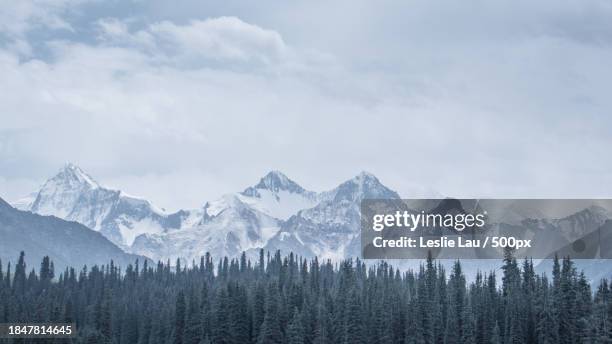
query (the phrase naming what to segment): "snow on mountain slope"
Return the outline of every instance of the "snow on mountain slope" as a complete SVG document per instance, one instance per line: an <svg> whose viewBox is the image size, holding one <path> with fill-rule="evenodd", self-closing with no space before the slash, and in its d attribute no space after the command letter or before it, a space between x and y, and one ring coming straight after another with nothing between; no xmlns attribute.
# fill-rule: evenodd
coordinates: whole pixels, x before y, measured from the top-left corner
<svg viewBox="0 0 612 344"><path fill-rule="evenodd" d="M257 209L262 212L279 219L285 220L296 213L297 211L315 206L319 200L319 194L304 189L279 171L272 171L262 178L255 186L247 188L240 195L242 201Z"/></svg>
<svg viewBox="0 0 612 344"><path fill-rule="evenodd" d="M144 255L154 259L196 259L207 251L217 257L225 256L236 257L243 251L255 252L261 248L273 251L279 249L285 252L291 251L304 256L316 256L338 260L359 254L359 211L360 201L365 198L399 198L398 194L381 184L375 176L364 172L329 191L321 193L306 190L280 172L274 171L267 174L256 184L239 193L229 194L217 200L206 203L201 209L183 210L173 214L167 214L151 205L148 201L127 195L120 191L105 188L76 166L68 164L55 176L45 183L29 207L32 212L59 217L79 222L103 234L112 241L130 252Z"/></svg>
<svg viewBox="0 0 612 344"><path fill-rule="evenodd" d="M146 233L161 233L173 228L178 228L180 223L175 216L166 214L146 200L128 195L121 191L108 189L102 186L80 168L72 164L66 164L57 175L46 181L37 194L30 206L23 205L22 208L41 215L52 215L66 220L75 221L103 234L114 243L124 248L129 247L137 236Z"/></svg>
<svg viewBox="0 0 612 344"><path fill-rule="evenodd" d="M13 207L19 210L29 211L38 194L37 192L32 192L26 196L19 199L10 203Z"/></svg>
<svg viewBox="0 0 612 344"><path fill-rule="evenodd" d="M364 198L385 199L399 199L399 195L385 186L372 174L363 172L357 176L343 183L336 188L323 194L323 200L313 208L301 210L282 224L281 229L266 245L264 249L272 251L279 249L286 253L291 251L307 257L317 256L321 258L338 260L343 258L358 256L360 252L360 203Z"/></svg>
<svg viewBox="0 0 612 344"><path fill-rule="evenodd" d="M86 199L82 199L82 195L92 196L95 192L97 197L101 197L110 196L106 190L101 190L97 183L77 166L70 164L66 164L62 170L55 176L46 182L39 191L31 207L33 212L43 215L52 215L62 218L66 218Z"/></svg>
<svg viewBox="0 0 612 344"><path fill-rule="evenodd" d="M195 259L207 251L216 256L227 255L233 257L244 251L262 248L278 231L283 221L300 210L315 206L319 198L317 193L306 190L280 172L272 171L267 174L255 185L246 189L240 193L228 194L215 201L207 202L201 210L185 211L182 219L181 230L162 234L140 236L135 241L130 251L156 258L181 258Z"/></svg>
<svg viewBox="0 0 612 344"><path fill-rule="evenodd" d="M173 259L180 258L188 260L198 259L206 252L210 252L215 258L224 256L235 257L247 250L263 246L269 238L279 230L279 220L257 210L244 202L236 194L229 194L216 201L207 203L204 207L203 216L193 227L160 234L147 234L139 236L131 247L131 251L156 259Z"/></svg>
<svg viewBox="0 0 612 344"><path fill-rule="evenodd" d="M197 259L207 251L216 257L225 256L236 257L244 250L253 256L261 247L271 251L279 249L285 252L291 251L300 255L309 257L316 256L338 260L359 254L359 239L360 203L363 198L399 198L398 194L381 184L376 177L368 173L362 173L332 190L321 194L305 190L279 172L273 171L262 178L259 183L240 193L226 195L215 201L207 202L201 210L186 211L182 218L181 231L142 235L136 238L130 252L141 254L156 259L170 259L183 258L188 260ZM286 221L282 219L292 214Z"/></svg>

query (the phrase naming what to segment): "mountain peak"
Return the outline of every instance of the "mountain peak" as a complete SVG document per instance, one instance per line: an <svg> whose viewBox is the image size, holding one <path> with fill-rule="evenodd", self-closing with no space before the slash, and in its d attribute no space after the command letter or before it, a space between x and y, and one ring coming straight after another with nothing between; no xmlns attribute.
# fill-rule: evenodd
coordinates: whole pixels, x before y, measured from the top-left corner
<svg viewBox="0 0 612 344"><path fill-rule="evenodd" d="M345 182L345 184L353 184L358 186L362 189L377 188L386 188L375 175L367 171L363 171L351 179Z"/></svg>
<svg viewBox="0 0 612 344"><path fill-rule="evenodd" d="M90 176L78 166L72 163L68 162L64 166L54 177L50 179L56 181L61 180L67 183L71 184L75 184L86 185L93 189L98 188L99 184Z"/></svg>
<svg viewBox="0 0 612 344"><path fill-rule="evenodd" d="M365 171L361 171L355 178L354 176L354 180L363 181L369 181L367 180L374 181L380 183L377 177L373 174L369 172Z"/></svg>
<svg viewBox="0 0 612 344"><path fill-rule="evenodd" d="M287 191L293 193L304 193L305 191L302 187L287 177L286 175L279 171L273 170L268 173L263 177L260 180L254 187L250 187L243 191L243 194L249 196L255 196L258 194L257 190L268 190L277 193L280 191Z"/></svg>
<svg viewBox="0 0 612 344"><path fill-rule="evenodd" d="M343 183L334 190L334 199L339 200L343 199L355 201L359 201L364 198L379 199L396 199L400 198L399 195L382 184L376 176L366 171L362 171L355 177Z"/></svg>
<svg viewBox="0 0 612 344"><path fill-rule="evenodd" d="M299 187L296 183L289 179L286 175L279 171L273 170L266 174L259 182L256 186L256 188L265 189L269 189L274 191L283 190L296 186Z"/></svg>
<svg viewBox="0 0 612 344"><path fill-rule="evenodd" d="M77 208L81 207L82 196L88 192L102 189L99 184L79 167L71 163L66 163L56 175L46 181L38 193L30 208L31 211L42 215L53 215L65 219ZM89 226L89 223L83 223Z"/></svg>

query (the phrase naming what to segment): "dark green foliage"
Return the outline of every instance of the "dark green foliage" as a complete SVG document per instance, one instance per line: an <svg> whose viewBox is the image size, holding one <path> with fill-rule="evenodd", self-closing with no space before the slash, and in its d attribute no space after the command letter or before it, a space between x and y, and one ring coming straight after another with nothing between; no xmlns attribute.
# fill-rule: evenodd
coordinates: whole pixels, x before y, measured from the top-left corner
<svg viewBox="0 0 612 344"><path fill-rule="evenodd" d="M259 334L257 342L261 344L268 344L283 343L283 335L280 328L279 309L279 292L275 284L270 284L266 296L264 320L260 328Z"/></svg>
<svg viewBox="0 0 612 344"><path fill-rule="evenodd" d="M186 311L186 304L185 297L183 291L179 291L176 301L175 314L174 340L174 344L183 344L184 342L185 325ZM179 265L177 267L177 274L180 270ZM177 263L180 264L178 260Z"/></svg>
<svg viewBox="0 0 612 344"><path fill-rule="evenodd" d="M287 344L304 344L305 334L303 325L303 321L300 313L296 307L291 320L289 323L287 331Z"/></svg>
<svg viewBox="0 0 612 344"><path fill-rule="evenodd" d="M22 294L25 292L26 282L26 272L25 255L23 251L22 251L18 260L18 262L15 267L15 271L13 279L13 289L16 294Z"/></svg>
<svg viewBox="0 0 612 344"><path fill-rule="evenodd" d="M445 343L507 344L512 343L612 343L612 291L607 280L600 281L594 294L584 275L578 273L570 259L554 260L552 279L535 275L532 261L526 260L519 264L508 251L502 267L502 284L497 287L495 273L479 274L468 284L459 261L455 263L447 279L445 269L430 257L418 272L401 272L384 262L369 266L358 260L348 260L336 265L330 262L308 261L295 256L267 255L262 251L255 265L243 255L238 259L220 258L217 268L208 254L196 265L177 264L174 268L161 262L151 268L148 263L131 265L122 270L112 262L108 265L56 273L50 258L43 258L38 272L27 272L23 252L12 274L10 265L0 267L0 322L75 322L79 331L74 343L197 344L272 344L276 343L315 344L374 343L378 344ZM35 343L26 339L22 343Z"/></svg>

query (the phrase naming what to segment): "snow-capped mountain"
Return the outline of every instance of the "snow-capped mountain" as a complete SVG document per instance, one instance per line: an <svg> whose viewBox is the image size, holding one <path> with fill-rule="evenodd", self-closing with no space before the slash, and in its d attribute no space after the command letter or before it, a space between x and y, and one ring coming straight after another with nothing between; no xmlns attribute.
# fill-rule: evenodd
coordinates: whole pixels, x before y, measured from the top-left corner
<svg viewBox="0 0 612 344"><path fill-rule="evenodd" d="M267 174L255 185L247 188L242 192L225 195L217 200L206 203L202 209L183 211L181 218L181 230L158 234L148 234L138 237L130 249L132 252L158 259L169 259L184 258L188 260L197 259L207 251L218 257L227 255L231 257L238 256L241 252L261 248L278 232L283 221L300 210L315 206L320 197L317 193L306 190L279 171L272 171Z"/></svg>
<svg viewBox="0 0 612 344"><path fill-rule="evenodd" d="M301 210L282 224L280 231L266 243L265 249L272 251L279 249L284 252L293 252L306 257L312 257L316 256L324 258L339 259L360 255L360 203L364 198L385 199L400 199L399 195L385 186L372 174L363 172L357 176L343 183L333 190L323 193L321 202L313 208Z"/></svg>
<svg viewBox="0 0 612 344"><path fill-rule="evenodd" d="M67 220L75 221L101 233L128 252L139 254L155 259L197 259L207 251L217 257L226 256L234 257L245 251L253 253L260 249L291 251L306 256L318 256L338 259L359 254L359 203L364 198L399 198L398 194L383 185L374 175L364 172L329 191L319 193L307 190L278 171L270 171L254 185L241 192L226 195L217 200L208 202L200 209L182 210L173 214L168 214L156 208L148 201L127 195L123 192L103 187L80 168L68 163L59 173L45 183L35 196L29 196L18 202L21 208L42 215L52 215Z"/></svg>
<svg viewBox="0 0 612 344"><path fill-rule="evenodd" d="M306 190L283 174L278 171L272 171L265 176L254 186L247 188L240 194L242 201L257 209L262 212L279 219L285 220L300 210L312 207L318 203L320 196L315 192Z"/></svg>
<svg viewBox="0 0 612 344"><path fill-rule="evenodd" d="M207 202L202 209L184 212L181 230L158 234L146 234L138 237L131 248L131 252L148 256L155 259L170 259L183 258L188 260L197 259L206 252L210 252L213 256L226 256L235 257L245 250L252 256L261 248L273 251L278 249L311 257L315 255L326 258L341 258L357 255L359 251L359 211L360 201L364 198L399 198L398 194L381 184L375 176L364 172L334 189L320 194L306 190L278 171L273 171L264 176L257 184L240 193L230 194L212 202Z"/></svg>
<svg viewBox="0 0 612 344"><path fill-rule="evenodd" d="M206 203L201 213L201 218L190 227L185 227L180 230L159 234L146 234L138 237L130 249L132 252L140 254L156 259L171 259L182 258L189 261L200 258L208 251L215 257L229 256L236 257L243 251L263 246L279 229L280 220L270 216L252 207L235 194L229 194L216 201Z"/></svg>
<svg viewBox="0 0 612 344"><path fill-rule="evenodd" d="M92 229L101 233L114 243L124 248L129 247L137 236L146 233L162 233L180 226L180 214L166 214L152 205L149 201L128 195L121 191L103 187L76 165L66 164L55 176L46 181L30 204L23 200L18 204L21 209L42 215L52 215L62 219L78 222Z"/></svg>

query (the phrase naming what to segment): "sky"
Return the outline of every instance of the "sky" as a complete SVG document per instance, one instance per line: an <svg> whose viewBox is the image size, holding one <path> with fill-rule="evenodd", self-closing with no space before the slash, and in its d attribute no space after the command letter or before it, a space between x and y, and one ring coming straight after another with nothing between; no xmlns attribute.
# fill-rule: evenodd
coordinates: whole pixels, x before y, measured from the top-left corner
<svg viewBox="0 0 612 344"><path fill-rule="evenodd" d="M327 190L365 170L407 198L440 194L461 197L515 198L550 197L612 197L612 3L606 0L480 1L298 1L286 2L118 0L0 0L0 197L12 201L35 190L67 162L75 163L104 185L143 197L166 209L194 208L225 193L243 190L271 170L280 170L305 188L317 191Z"/></svg>

